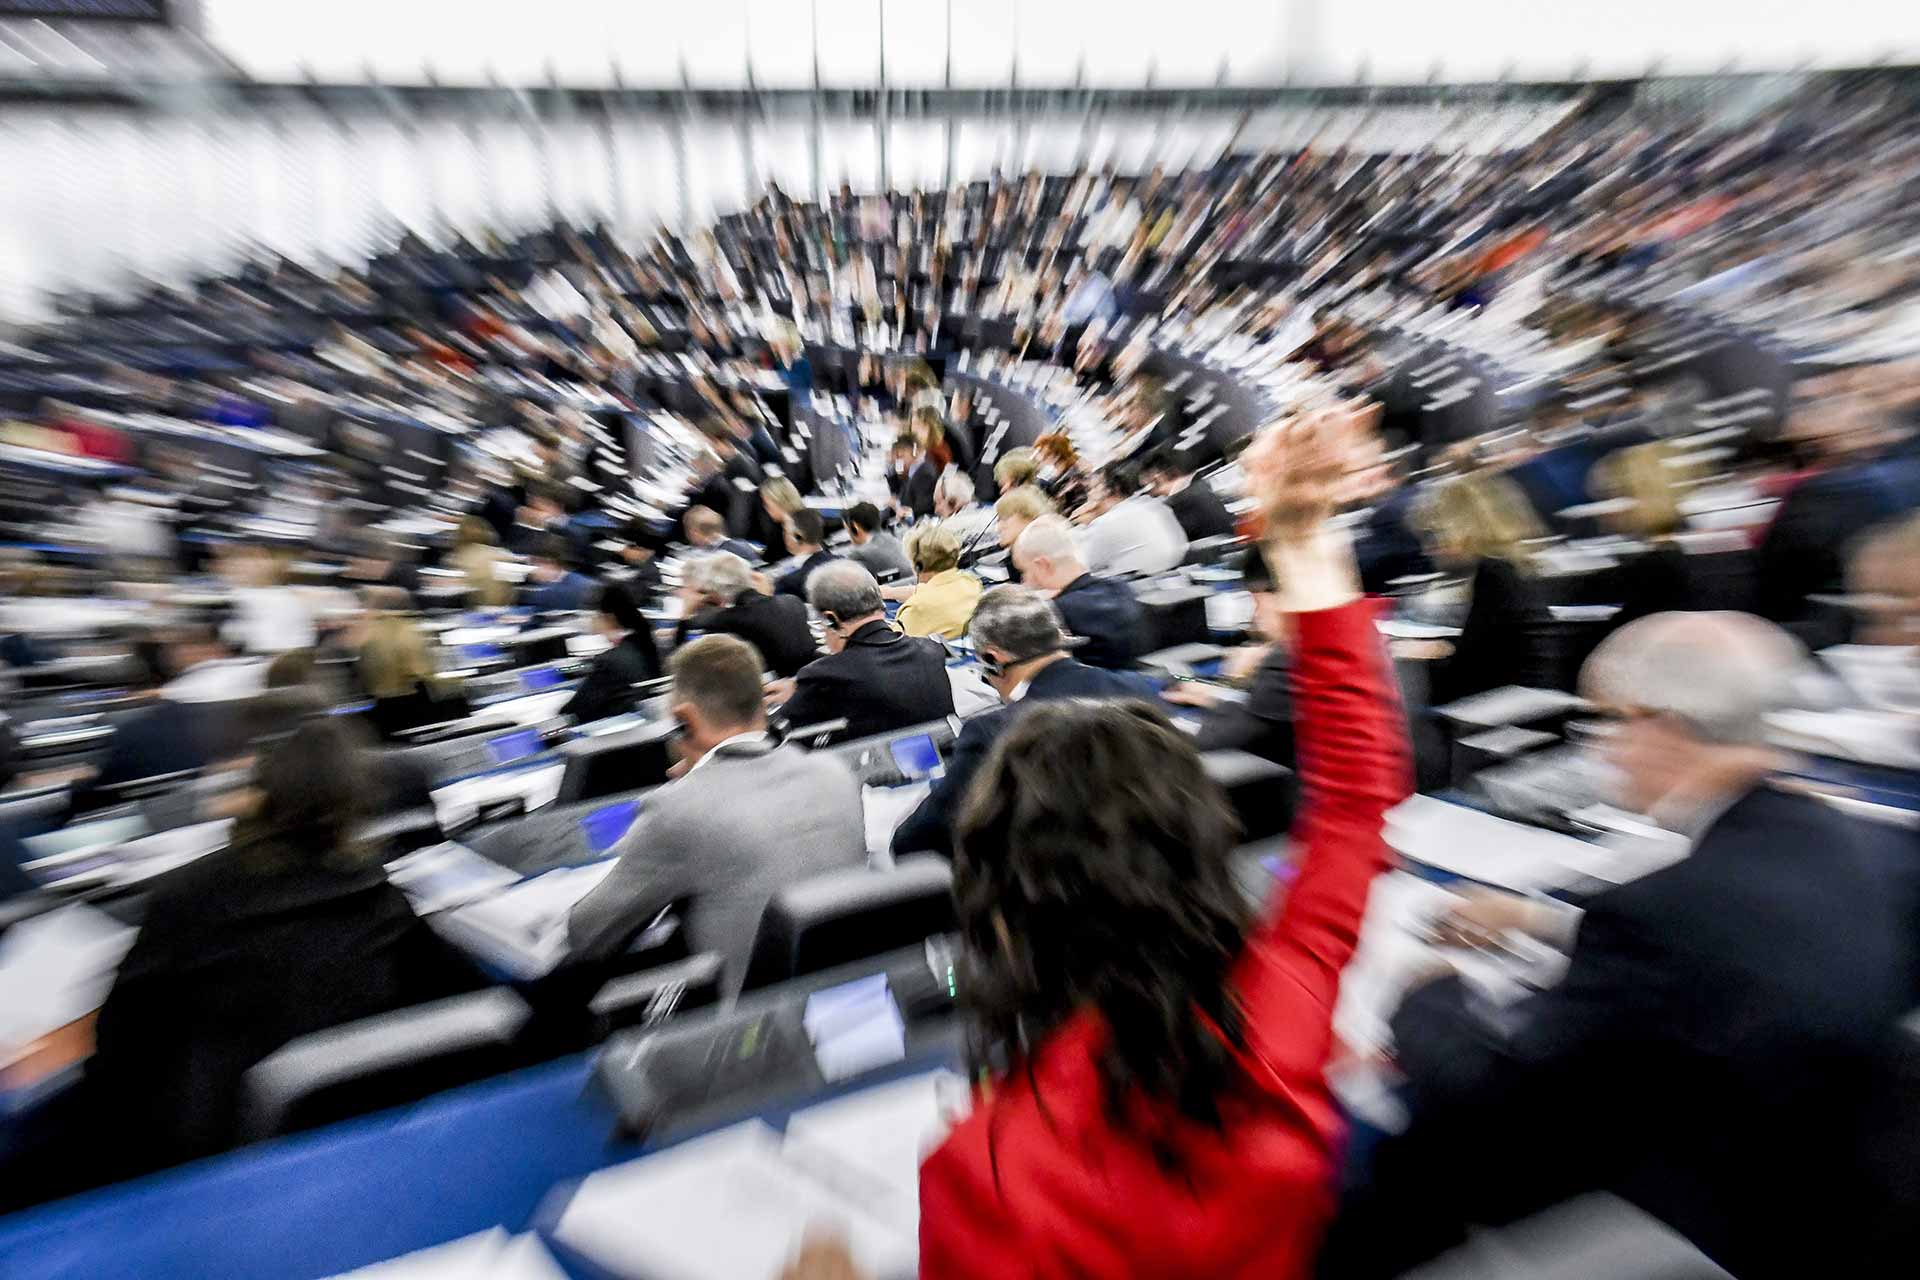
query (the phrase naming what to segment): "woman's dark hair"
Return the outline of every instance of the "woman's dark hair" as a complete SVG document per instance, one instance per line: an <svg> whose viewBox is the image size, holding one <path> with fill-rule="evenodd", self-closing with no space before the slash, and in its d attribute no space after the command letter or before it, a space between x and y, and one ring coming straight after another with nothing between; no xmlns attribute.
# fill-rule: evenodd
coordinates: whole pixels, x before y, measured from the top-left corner
<svg viewBox="0 0 1920 1280"><path fill-rule="evenodd" d="M1229 866L1239 827L1220 789L1205 773L1192 742L1145 702L1048 701L1023 715L999 739L965 798L956 836L955 887L961 927L973 969L967 995L990 1045L1005 1046L1015 1062L1081 1009L1098 1012L1111 1036L1099 1065L1113 1122L1137 1127L1141 1113L1129 1100L1133 1090L1203 1125L1220 1126L1220 1097L1237 1075L1233 1054L1244 1044L1240 1013L1228 982L1253 914ZM1176 1160L1164 1133L1144 1134L1164 1164Z"/></svg>
<svg viewBox="0 0 1920 1280"><path fill-rule="evenodd" d="M607 584L600 592L596 604L596 612L609 618L623 630L630 632L642 631L650 625L643 612L640 600L628 584L621 582Z"/></svg>
<svg viewBox="0 0 1920 1280"><path fill-rule="evenodd" d="M345 717L306 713L286 735L260 744L253 780L263 794L255 821L270 847L299 862L352 863L355 859L350 832L369 809L369 792L373 786L358 731Z"/></svg>

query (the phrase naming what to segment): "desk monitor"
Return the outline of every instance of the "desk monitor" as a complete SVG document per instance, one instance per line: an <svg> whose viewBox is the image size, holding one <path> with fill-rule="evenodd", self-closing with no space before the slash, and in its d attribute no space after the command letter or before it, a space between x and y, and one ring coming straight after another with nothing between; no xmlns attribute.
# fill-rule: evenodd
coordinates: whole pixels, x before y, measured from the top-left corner
<svg viewBox="0 0 1920 1280"><path fill-rule="evenodd" d="M527 692L540 692L554 688L564 681L563 673L555 667L544 666L525 669L521 674L521 681Z"/></svg>
<svg viewBox="0 0 1920 1280"><path fill-rule="evenodd" d="M539 753L543 746L540 733L533 729L526 729L488 739L486 745L496 764L506 765Z"/></svg>
<svg viewBox="0 0 1920 1280"><path fill-rule="evenodd" d="M462 661L473 663L489 663L505 660L505 653L499 646L490 644L469 644L460 646L459 653Z"/></svg>
<svg viewBox="0 0 1920 1280"><path fill-rule="evenodd" d="M598 855L607 853L626 833L636 818L640 807L638 799L607 805L579 818L579 825L593 853Z"/></svg>
<svg viewBox="0 0 1920 1280"><path fill-rule="evenodd" d="M889 744L892 757L901 774L914 781L942 776L944 771L939 751L931 735L924 733L896 739Z"/></svg>

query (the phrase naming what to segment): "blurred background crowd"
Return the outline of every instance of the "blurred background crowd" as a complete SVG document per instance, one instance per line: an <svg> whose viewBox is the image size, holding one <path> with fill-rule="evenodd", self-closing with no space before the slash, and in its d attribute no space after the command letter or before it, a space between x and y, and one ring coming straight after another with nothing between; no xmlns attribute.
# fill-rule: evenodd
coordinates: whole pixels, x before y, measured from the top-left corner
<svg viewBox="0 0 1920 1280"><path fill-rule="evenodd" d="M697 1007L745 1008L817 973L949 939L976 1108L918 1174L921 1275L1896 1275L1913 1261L1920 1180L1920 160L1914 79L1901 70L1255 91L1231 60L1211 90L956 90L951 11L945 86L895 91L843 91L811 89L492 88L268 83L220 52L222 22L156 13L0 21L45 96L10 144L64 159L14 223L11 322L0 349L0 1205L0 1255L34 1275L109 1274L55 1247L89 1220L32 1205L521 1069L552 1070ZM238 142L253 108L294 166L310 129L355 178L328 194L325 165L271 184L275 237L157 243L138 223L225 197L144 167L177 126ZM128 127L124 271L107 280L45 195L87 196L100 135ZM425 165L425 195L382 198L344 156L378 132L388 161ZM875 173L823 162L826 110L874 114ZM891 1274L858 1233L805 1251L791 1275ZM221 81L225 115L153 94L161 52ZM316 1277L453 1236L314 1251ZM438 140L482 165L476 196L444 176ZM779 159L763 132L811 114L811 144ZM744 182L696 180L722 134ZM179 1215L209 1213L192 1182L164 1183Z"/></svg>

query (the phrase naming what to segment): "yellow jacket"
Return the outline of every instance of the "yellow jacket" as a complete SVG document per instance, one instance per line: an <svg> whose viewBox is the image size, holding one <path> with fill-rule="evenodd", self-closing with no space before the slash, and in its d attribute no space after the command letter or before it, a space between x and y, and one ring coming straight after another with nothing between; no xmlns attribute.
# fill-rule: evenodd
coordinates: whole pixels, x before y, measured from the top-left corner
<svg viewBox="0 0 1920 1280"><path fill-rule="evenodd" d="M950 569L936 574L918 587L898 611L895 624L908 635L957 639L963 636L983 590L981 582L970 573L957 569Z"/></svg>

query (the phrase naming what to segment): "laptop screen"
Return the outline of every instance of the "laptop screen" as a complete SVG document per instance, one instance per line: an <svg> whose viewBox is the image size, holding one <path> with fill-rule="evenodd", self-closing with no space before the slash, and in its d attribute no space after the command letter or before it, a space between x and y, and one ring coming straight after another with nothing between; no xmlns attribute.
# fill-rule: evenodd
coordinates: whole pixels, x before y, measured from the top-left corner
<svg viewBox="0 0 1920 1280"><path fill-rule="evenodd" d="M552 689L563 682L563 676L556 667L536 667L525 670L521 677L523 685L529 692L538 692Z"/></svg>
<svg viewBox="0 0 1920 1280"><path fill-rule="evenodd" d="M930 735L922 734L894 740L889 745L894 761L900 772L908 778L917 780L936 776L942 769L939 753Z"/></svg>
<svg viewBox="0 0 1920 1280"><path fill-rule="evenodd" d="M590 847L595 854L605 854L629 829L637 816L640 805L638 800L614 803L596 810L579 819L579 825Z"/></svg>
<svg viewBox="0 0 1920 1280"><path fill-rule="evenodd" d="M539 730L529 729L497 736L488 740L487 746L497 764L504 765L539 753L543 747Z"/></svg>

